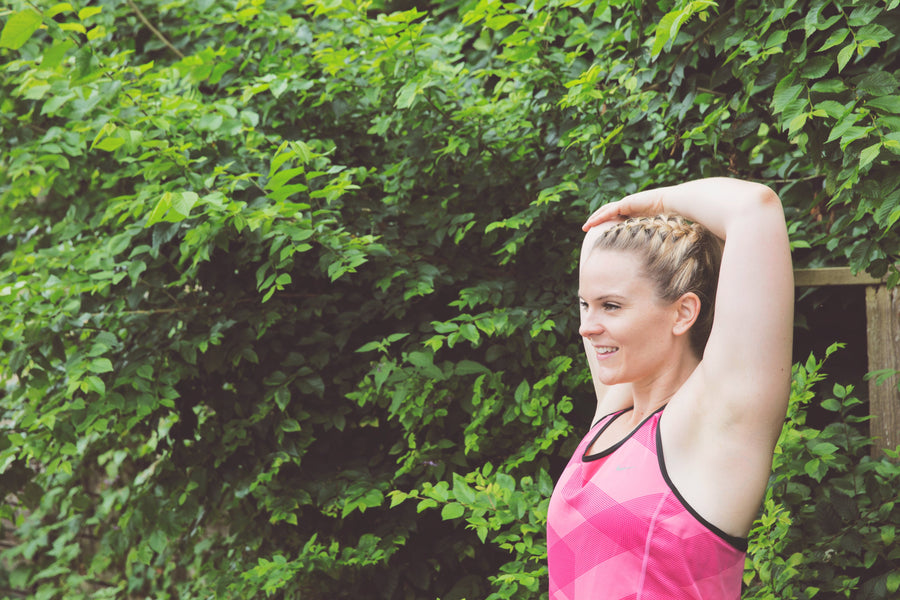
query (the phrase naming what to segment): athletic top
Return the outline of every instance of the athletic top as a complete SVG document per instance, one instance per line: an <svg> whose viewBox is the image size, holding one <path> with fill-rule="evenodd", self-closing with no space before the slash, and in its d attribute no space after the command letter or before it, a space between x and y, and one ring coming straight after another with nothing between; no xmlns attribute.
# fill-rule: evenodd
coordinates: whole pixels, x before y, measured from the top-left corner
<svg viewBox="0 0 900 600"><path fill-rule="evenodd" d="M686 503L667 475L659 432L661 408L648 417L623 440L603 452L587 456L587 450L611 422L630 408L602 418L582 440L558 481L549 503L547 533L550 600L739 600L747 539L728 535L705 520Z"/></svg>

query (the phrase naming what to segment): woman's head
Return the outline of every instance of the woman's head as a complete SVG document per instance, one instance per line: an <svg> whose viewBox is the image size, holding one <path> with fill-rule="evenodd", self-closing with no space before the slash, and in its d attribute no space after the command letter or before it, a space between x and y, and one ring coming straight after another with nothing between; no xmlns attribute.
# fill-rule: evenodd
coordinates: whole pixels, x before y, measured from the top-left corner
<svg viewBox="0 0 900 600"><path fill-rule="evenodd" d="M718 239L703 226L688 221L681 217L660 215L653 217L631 218L608 227L599 233L591 250L612 250L630 252L638 256L643 267L642 275L653 281L658 297L665 302L674 302L687 293L694 293L700 299L700 310L696 320L690 330L691 347L698 358L702 358L704 349L712 327L716 288L721 257L721 247Z"/></svg>

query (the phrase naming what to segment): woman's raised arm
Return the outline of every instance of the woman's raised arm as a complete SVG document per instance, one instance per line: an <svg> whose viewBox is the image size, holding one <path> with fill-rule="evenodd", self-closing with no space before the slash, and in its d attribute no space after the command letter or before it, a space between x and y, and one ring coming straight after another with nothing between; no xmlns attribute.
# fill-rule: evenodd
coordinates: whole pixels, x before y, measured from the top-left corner
<svg viewBox="0 0 900 600"><path fill-rule="evenodd" d="M699 369L706 415L732 424L738 420L756 430L763 427L777 436L789 396L793 314L793 276L788 238L781 201L771 189L761 184L729 178L708 178L640 192L601 207L586 221L585 230L614 218L676 213L703 225L725 242L718 285L713 326Z"/></svg>

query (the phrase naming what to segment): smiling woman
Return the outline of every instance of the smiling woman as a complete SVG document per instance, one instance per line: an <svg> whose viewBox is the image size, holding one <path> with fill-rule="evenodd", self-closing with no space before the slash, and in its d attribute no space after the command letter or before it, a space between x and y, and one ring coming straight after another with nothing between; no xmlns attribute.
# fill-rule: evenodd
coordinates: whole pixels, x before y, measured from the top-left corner
<svg viewBox="0 0 900 600"><path fill-rule="evenodd" d="M721 256L719 243L706 228L698 224L692 224L677 216L658 216L651 218L639 218L617 223L610 227L592 229L585 238L580 283L584 286L610 286L610 291L625 285L635 286L634 297L622 296L619 302L602 302L603 312L608 313L628 306L629 302L647 301L631 313L632 319L640 314L640 320L646 324L651 315L677 301L683 312L679 316L691 319L680 333L686 333L692 351L696 358L702 358L713 320L713 306ZM591 307L582 294L581 301L583 314L581 331L590 359L591 355L588 345L597 346L592 340L590 328L601 324L588 319ZM615 294L596 297L615 300ZM596 367L595 361L590 360L592 370ZM595 292L601 294L605 291L600 289Z"/></svg>
<svg viewBox="0 0 900 600"><path fill-rule="evenodd" d="M551 600L649 598L738 599L748 532L764 491L787 403L789 386L793 289L788 239L780 202L770 189L750 182L716 178L643 192L603 207L588 220L579 278L582 335L597 395L597 409L593 425L582 440L554 490L548 514L548 553Z"/></svg>
<svg viewBox="0 0 900 600"><path fill-rule="evenodd" d="M642 259L635 253L612 250L594 250L582 268L581 313L581 326L579 332L583 337L591 364L593 375L605 386L632 381L640 381L655 374L655 366L672 352L671 343L680 339L670 339L660 335L672 314L666 303L659 299L652 281L642 274Z"/></svg>

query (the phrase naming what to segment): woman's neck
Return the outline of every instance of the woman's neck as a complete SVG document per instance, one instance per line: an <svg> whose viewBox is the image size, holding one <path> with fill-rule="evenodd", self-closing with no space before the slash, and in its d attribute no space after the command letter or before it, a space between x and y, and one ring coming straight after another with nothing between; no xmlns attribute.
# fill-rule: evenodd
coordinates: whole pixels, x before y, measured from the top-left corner
<svg viewBox="0 0 900 600"><path fill-rule="evenodd" d="M668 403L692 374L700 362L691 352L681 353L681 358L668 363L652 377L642 381L633 383L632 388L634 409L631 417L638 422Z"/></svg>

